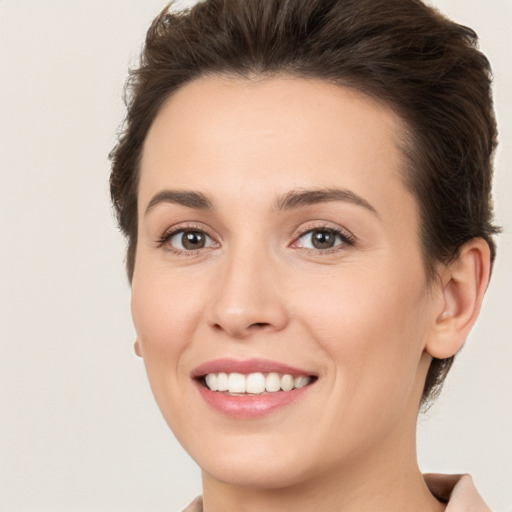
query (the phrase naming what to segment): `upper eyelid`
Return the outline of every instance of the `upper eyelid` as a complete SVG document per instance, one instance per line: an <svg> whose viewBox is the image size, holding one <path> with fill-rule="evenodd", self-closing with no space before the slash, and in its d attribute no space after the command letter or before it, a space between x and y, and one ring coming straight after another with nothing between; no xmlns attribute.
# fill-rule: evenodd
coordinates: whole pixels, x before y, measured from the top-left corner
<svg viewBox="0 0 512 512"><path fill-rule="evenodd" d="M163 231L162 236L166 236L173 235L182 231L196 231L203 232L209 236L213 239L215 239L215 237L212 233L213 230L201 223L191 222L185 223L179 223L169 227Z"/></svg>
<svg viewBox="0 0 512 512"><path fill-rule="evenodd" d="M303 223L293 231L292 237L293 241L297 240L308 233L317 230L322 230L322 229L336 232L344 237L349 239L355 241L356 239L355 235L349 230L339 225L330 222L324 221L319 221L317 222L313 221L310 223Z"/></svg>

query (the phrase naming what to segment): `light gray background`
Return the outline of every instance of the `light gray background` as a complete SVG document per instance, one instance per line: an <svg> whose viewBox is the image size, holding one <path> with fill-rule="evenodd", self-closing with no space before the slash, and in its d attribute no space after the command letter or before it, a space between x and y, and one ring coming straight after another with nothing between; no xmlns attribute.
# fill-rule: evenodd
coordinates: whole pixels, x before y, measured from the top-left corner
<svg viewBox="0 0 512 512"><path fill-rule="evenodd" d="M149 22L163 8L163 0L45 0L1 0L0 5L0 343L0 510L11 512L28 511L176 511L200 491L199 471L172 437L153 402L141 362L133 354L134 335L129 314L129 289L123 272L124 244L113 223L108 193L109 164L106 156L115 141L115 131L124 114L121 93L128 65L135 61ZM495 70L495 95L502 143L497 158L495 188L497 220L506 229L499 241L499 257L481 318L454 368L440 400L419 422L419 456L423 471L471 472L481 492L496 511L512 510L512 125L512 61L512 0L437 0L433 3L453 18L476 29Z"/></svg>

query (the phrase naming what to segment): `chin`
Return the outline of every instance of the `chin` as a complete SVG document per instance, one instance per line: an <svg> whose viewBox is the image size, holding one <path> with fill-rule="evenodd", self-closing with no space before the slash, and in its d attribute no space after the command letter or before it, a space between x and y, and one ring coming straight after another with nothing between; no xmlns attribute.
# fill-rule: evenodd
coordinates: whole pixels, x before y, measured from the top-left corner
<svg viewBox="0 0 512 512"><path fill-rule="evenodd" d="M202 471L206 473L217 480L230 485L240 487L248 487L256 489L278 489L292 486L301 482L307 478L306 471L301 471L293 461L262 460L255 457L251 459L240 459L234 460L229 458L213 463L210 461L198 461Z"/></svg>
<svg viewBox="0 0 512 512"><path fill-rule="evenodd" d="M297 449L297 444L289 444L283 439L277 442L273 440L265 442L260 435L258 440L252 439L240 439L238 443L235 435L231 442L208 446L208 442L194 444L197 450L185 448L204 472L219 481L232 485L245 487L275 489L291 486L306 479L312 465L305 462L313 460Z"/></svg>

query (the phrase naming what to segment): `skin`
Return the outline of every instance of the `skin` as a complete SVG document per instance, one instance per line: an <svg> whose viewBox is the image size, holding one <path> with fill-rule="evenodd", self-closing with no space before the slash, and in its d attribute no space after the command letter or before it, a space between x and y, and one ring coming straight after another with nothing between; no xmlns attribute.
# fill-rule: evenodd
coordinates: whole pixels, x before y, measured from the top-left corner
<svg viewBox="0 0 512 512"><path fill-rule="evenodd" d="M456 353L476 318L488 277L488 252L480 240L466 245L454 265L442 269L438 282L427 284L421 253L417 201L403 183L401 171L406 163L400 148L401 120L386 106L355 91L319 81L282 76L251 81L226 77L204 77L181 88L163 105L146 138L141 164L139 190L139 230L132 290L132 313L137 334L136 351L143 358L155 399L174 434L202 469L204 505L206 512L268 510L378 511L395 510L437 511L445 509L426 488L416 461L415 426L422 389L431 357ZM296 403L261 418L244 419L227 417L210 408L199 395L190 373L203 362L226 357L238 359L265 358L308 370L319 378ZM366 202L367 207L345 198L281 209L275 203L291 191L335 189L349 191ZM193 191L206 195L213 209L202 209L162 200L147 210L152 199L164 190ZM180 236L159 242L170 229L202 230L209 235L207 247L194 251L178 250ZM351 242L336 238L336 246L324 252L313 247L308 232L327 229L339 229Z"/></svg>

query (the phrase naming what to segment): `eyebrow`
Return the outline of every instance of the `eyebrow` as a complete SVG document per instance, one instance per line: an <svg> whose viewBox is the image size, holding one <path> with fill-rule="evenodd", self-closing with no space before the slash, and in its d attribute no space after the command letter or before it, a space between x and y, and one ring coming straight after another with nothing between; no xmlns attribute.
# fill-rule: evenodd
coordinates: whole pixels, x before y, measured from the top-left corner
<svg viewBox="0 0 512 512"><path fill-rule="evenodd" d="M341 201L351 203L363 207L379 217L377 210L367 201L358 195L351 191L346 189L330 188L325 189L311 190L293 190L278 199L276 206L278 210L288 210L316 204L321 203L335 201Z"/></svg>
<svg viewBox="0 0 512 512"><path fill-rule="evenodd" d="M364 199L350 190L334 188L328 188L324 189L304 190L303 189L293 190L278 199L275 204L275 209L282 211L290 210L321 203L336 201L346 202L360 206L370 211L378 217L378 213L374 207ZM159 204L166 203L176 204L194 209L201 210L214 211L213 201L206 195L200 192L194 191L164 190L157 193L150 201L146 209L145 215Z"/></svg>
<svg viewBox="0 0 512 512"><path fill-rule="evenodd" d="M155 195L150 201L146 209L145 214L146 214L160 204L165 203L169 203L176 204L195 209L202 210L213 210L214 208L213 203L205 194L194 191L183 191L163 190Z"/></svg>

